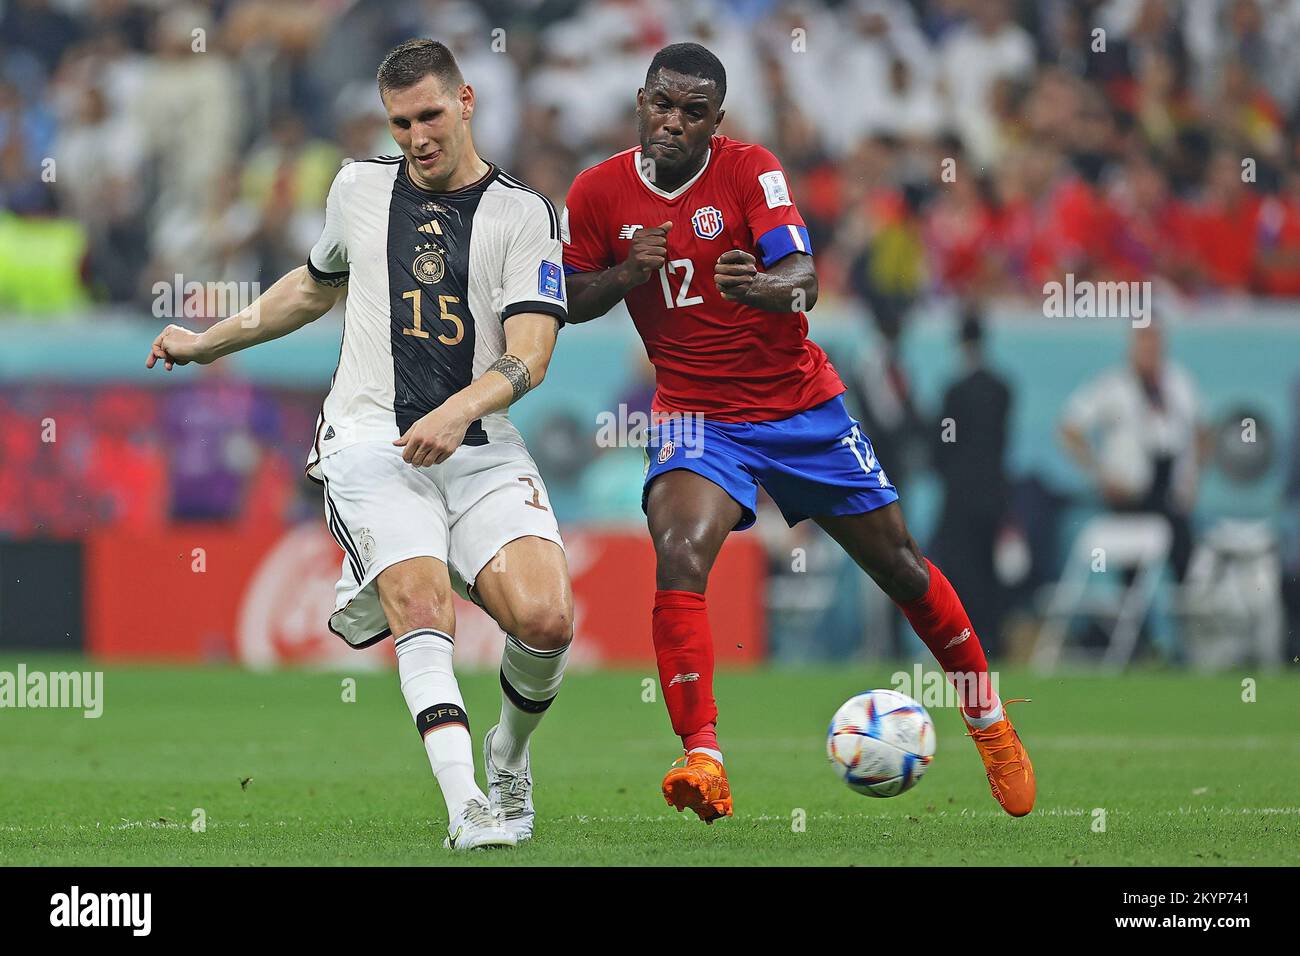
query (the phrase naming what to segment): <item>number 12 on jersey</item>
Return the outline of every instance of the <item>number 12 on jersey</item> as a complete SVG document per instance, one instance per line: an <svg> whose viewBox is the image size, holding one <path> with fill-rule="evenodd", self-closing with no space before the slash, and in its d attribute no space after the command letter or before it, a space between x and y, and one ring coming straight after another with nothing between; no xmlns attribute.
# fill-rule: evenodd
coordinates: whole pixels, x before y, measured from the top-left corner
<svg viewBox="0 0 1300 956"><path fill-rule="evenodd" d="M691 296L689 290L694 274L693 262L689 259L677 259L668 262L658 270L664 297L666 309L696 305L703 303L703 297L699 295ZM684 274L675 302L673 298L669 281L669 273L675 274L682 270Z"/></svg>

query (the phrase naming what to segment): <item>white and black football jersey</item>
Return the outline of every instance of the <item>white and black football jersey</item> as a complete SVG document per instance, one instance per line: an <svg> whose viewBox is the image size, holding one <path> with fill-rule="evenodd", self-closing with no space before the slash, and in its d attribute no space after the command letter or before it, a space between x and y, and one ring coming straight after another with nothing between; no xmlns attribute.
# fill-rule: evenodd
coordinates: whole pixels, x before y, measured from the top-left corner
<svg viewBox="0 0 1300 956"><path fill-rule="evenodd" d="M431 193L412 184L401 156L351 162L339 171L328 194L325 227L309 256L308 269L319 282L348 284L340 359L319 419L306 470L319 481L319 459L359 441L396 439L416 421L481 375L505 350L504 321L513 315L528 312L552 315L562 325L567 318L558 218L550 201L493 165L480 181L450 193ZM523 441L503 410L471 423L464 444Z"/></svg>

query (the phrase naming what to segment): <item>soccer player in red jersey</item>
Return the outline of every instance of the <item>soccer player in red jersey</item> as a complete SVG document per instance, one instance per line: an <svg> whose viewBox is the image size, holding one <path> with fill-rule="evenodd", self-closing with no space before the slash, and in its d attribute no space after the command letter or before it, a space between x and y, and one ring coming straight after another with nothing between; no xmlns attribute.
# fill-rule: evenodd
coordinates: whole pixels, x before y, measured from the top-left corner
<svg viewBox="0 0 1300 956"><path fill-rule="evenodd" d="M571 187L561 225L571 322L590 321L624 299L656 371L656 427L651 430L643 502L658 561L652 632L666 706L686 751L663 780L663 796L680 811L688 806L707 822L732 814L732 803L716 729L712 637L704 600L709 571L728 533L754 524L757 486L761 484L791 523L814 519L897 604L960 692L964 719L983 760L993 795L1008 813L1020 817L1032 809L1035 793L1032 764L990 684L984 652L957 595L941 571L923 557L906 527L895 490L842 400L845 387L822 350L807 338L806 310L815 304L818 288L809 238L778 160L766 149L718 135L726 86L725 69L712 53L696 43L668 45L655 55L637 99L639 145L582 172Z"/></svg>

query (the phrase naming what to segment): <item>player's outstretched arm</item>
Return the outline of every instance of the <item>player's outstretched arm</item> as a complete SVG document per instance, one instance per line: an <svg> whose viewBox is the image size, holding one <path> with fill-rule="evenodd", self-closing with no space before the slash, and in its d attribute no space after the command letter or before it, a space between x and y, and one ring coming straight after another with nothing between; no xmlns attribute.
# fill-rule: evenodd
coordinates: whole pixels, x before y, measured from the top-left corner
<svg viewBox="0 0 1300 956"><path fill-rule="evenodd" d="M570 274L565 281L569 298L568 321L572 323L586 322L604 315L631 290L647 281L666 262L668 234L672 227L672 222L668 221L657 227L638 229L634 236L627 259L618 265L598 272Z"/></svg>
<svg viewBox="0 0 1300 956"><path fill-rule="evenodd" d="M812 256L801 253L792 253L780 259L764 272L758 272L756 258L751 254L737 248L721 254L715 265L715 283L724 298L764 310L783 313L808 311L815 305L818 294L818 284Z"/></svg>
<svg viewBox="0 0 1300 956"><path fill-rule="evenodd" d="M305 265L286 274L245 309L215 324L200 334L176 325L168 325L153 342L145 365L150 369L161 359L165 369L190 363L207 364L223 356L290 333L327 313L346 290L345 281L336 285L317 282Z"/></svg>
<svg viewBox="0 0 1300 956"><path fill-rule="evenodd" d="M487 414L505 409L541 383L546 373L556 342L558 330L556 317L541 313L519 313L509 317L505 322L506 350L481 376L416 422L392 444L404 448L403 457L406 462L418 466L438 464L447 459L461 444L470 424Z"/></svg>

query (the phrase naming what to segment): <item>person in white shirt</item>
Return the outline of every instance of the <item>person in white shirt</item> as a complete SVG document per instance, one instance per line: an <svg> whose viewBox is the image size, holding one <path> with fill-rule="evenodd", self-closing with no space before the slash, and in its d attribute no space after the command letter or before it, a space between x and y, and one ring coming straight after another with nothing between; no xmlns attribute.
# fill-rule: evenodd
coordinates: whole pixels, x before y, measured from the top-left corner
<svg viewBox="0 0 1300 956"><path fill-rule="evenodd" d="M1112 368L1078 388L1067 402L1060 428L1062 442L1079 467L1091 477L1109 509L1119 512L1144 512L1161 514L1169 520L1173 534L1171 563L1180 581L1185 574L1192 547L1190 515L1196 499L1200 467L1209 448L1209 432L1201 421L1197 388L1189 373L1163 357L1163 334L1154 322L1133 331L1128 364Z"/></svg>

